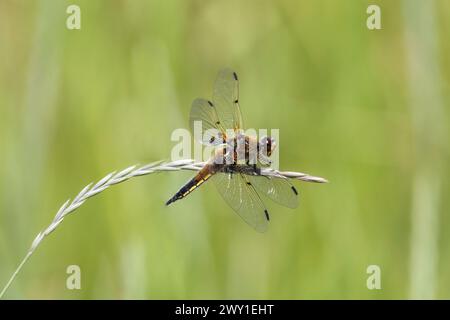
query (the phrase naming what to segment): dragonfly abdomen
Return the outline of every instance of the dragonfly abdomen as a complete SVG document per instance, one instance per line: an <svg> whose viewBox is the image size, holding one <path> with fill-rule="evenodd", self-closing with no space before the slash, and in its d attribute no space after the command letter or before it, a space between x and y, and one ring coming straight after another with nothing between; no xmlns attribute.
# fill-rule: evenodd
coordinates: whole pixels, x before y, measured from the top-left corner
<svg viewBox="0 0 450 320"><path fill-rule="evenodd" d="M168 205L187 196L189 194L210 178L212 174L210 169L209 166L205 166L201 171L189 181L170 199L166 202L166 205Z"/></svg>

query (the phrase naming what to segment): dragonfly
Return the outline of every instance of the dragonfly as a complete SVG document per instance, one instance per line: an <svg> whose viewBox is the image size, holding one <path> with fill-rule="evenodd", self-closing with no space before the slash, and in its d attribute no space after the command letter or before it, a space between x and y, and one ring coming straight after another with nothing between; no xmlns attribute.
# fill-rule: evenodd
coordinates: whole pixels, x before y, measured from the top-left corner
<svg viewBox="0 0 450 320"><path fill-rule="evenodd" d="M274 138L265 136L258 141L256 137L244 134L242 117L239 102L239 81L236 72L228 68L220 71L214 84L212 100L198 98L193 101L190 112L190 124L192 133L197 122L202 124L202 135L196 139L204 145L214 147L214 151L210 158L196 175L178 190L165 204L168 205L187 196L206 182L210 180L215 184L219 193L230 207L248 224L260 233L267 230L270 219L269 212L263 200L263 196L269 198L279 204L291 208L297 208L299 195L297 190L287 178L262 175L260 168L270 166L271 162L270 157L276 147L276 142Z"/></svg>

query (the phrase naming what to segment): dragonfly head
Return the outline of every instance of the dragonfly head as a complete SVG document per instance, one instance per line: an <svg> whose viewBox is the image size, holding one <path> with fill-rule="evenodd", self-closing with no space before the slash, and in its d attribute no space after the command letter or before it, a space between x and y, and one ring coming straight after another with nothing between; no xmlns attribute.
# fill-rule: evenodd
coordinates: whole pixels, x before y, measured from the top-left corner
<svg viewBox="0 0 450 320"><path fill-rule="evenodd" d="M260 146L262 149L263 154L270 156L275 148L276 148L276 142L275 138L266 136L265 136L260 139Z"/></svg>

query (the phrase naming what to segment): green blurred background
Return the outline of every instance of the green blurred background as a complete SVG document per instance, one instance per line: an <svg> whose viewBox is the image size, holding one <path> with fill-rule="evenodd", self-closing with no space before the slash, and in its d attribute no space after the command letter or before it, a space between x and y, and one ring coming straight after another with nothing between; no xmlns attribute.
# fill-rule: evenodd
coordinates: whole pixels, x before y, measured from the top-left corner
<svg viewBox="0 0 450 320"><path fill-rule="evenodd" d="M268 232L260 235L244 223L225 203L212 185L207 184L188 198L168 208L163 204L193 174L189 172L160 173L120 184L88 201L45 239L14 282L4 298L73 299L225 299L229 298L276 299L356 298L367 299L450 298L449 170L450 2L409 0L345 1L237 1L64 1L0 0L0 286L4 285L27 251L35 235L48 225L64 200L74 196L89 182L131 165L169 158L174 142L169 141L172 130L188 126L189 107L195 97L210 97L217 72L227 66L236 70L241 80L240 100L246 127L280 129L280 160L282 169L312 173L332 181L326 185L296 183L301 195L301 206L294 211L266 201L273 215ZM66 290L66 266L74 264L81 266L82 290ZM81 7L81 30L66 29L66 7L74 3ZM368 4L378 4L381 8L382 30L367 30ZM381 266L381 290L366 289L367 267L374 264Z"/></svg>

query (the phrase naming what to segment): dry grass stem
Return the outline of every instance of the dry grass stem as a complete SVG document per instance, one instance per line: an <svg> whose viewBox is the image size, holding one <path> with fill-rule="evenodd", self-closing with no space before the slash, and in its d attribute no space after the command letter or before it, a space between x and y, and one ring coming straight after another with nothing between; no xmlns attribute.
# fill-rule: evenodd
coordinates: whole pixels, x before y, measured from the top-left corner
<svg viewBox="0 0 450 320"><path fill-rule="evenodd" d="M112 186L128 180L132 178L146 175L157 172L187 170L194 171L198 171L204 166L205 162L197 162L193 160L180 160L171 162L157 162L141 166L134 165L123 170L117 173L113 172L104 177L95 184L91 183L81 190L77 196L72 201L68 200L61 206L49 226L35 237L26 255L5 286L0 294L1 299L13 281L24 265L40 244L42 240L55 230L69 214L73 212L83 204L88 199L98 194ZM310 182L323 183L328 181L322 178L309 175L304 173L292 172L284 172L268 168L261 170L261 175L294 179Z"/></svg>

